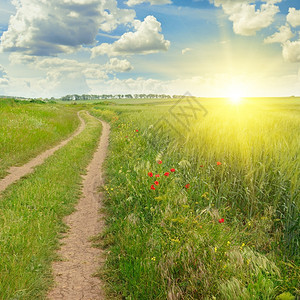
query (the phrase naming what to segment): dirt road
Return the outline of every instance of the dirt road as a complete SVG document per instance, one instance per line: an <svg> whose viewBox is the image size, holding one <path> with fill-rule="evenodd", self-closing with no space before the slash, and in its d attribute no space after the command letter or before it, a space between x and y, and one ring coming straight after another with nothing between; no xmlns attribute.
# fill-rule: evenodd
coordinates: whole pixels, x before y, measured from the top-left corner
<svg viewBox="0 0 300 300"><path fill-rule="evenodd" d="M69 230L62 241L62 246L58 253L63 260L53 263L53 271L55 279L55 285L48 295L49 299L79 300L104 299L104 293L101 287L101 283L99 279L92 276L104 261L100 249L93 248L89 239L90 237L100 233L103 226L103 220L98 212L101 207L101 195L97 189L103 182L103 177L101 167L106 155L107 150L110 127L107 123L101 121L103 127L100 142L91 162L87 169L87 174L84 178L82 192L83 194L76 207L76 211L65 219L65 223L69 226Z"/></svg>

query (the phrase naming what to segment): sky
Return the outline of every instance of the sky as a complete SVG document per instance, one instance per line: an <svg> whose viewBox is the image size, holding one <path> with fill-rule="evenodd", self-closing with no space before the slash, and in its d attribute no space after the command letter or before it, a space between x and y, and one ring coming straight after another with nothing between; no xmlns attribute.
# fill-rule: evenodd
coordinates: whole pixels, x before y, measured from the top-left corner
<svg viewBox="0 0 300 300"><path fill-rule="evenodd" d="M0 0L0 95L27 97L59 97L69 94L137 94L141 93L176 94L184 95L188 92L195 96L208 97L226 97L234 95L259 97L272 96L300 96L300 0L267 0L263 1L245 0L40 0Z"/></svg>

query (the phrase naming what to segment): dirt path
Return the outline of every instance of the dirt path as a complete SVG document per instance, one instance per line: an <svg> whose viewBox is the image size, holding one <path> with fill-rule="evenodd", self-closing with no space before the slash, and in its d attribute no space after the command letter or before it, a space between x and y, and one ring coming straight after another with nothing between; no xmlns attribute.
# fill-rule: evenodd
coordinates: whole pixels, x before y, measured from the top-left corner
<svg viewBox="0 0 300 300"><path fill-rule="evenodd" d="M102 289L100 280L92 275L96 272L99 265L104 263L104 259L101 256L101 249L93 248L89 239L90 237L100 233L103 226L103 219L99 220L100 217L99 210L101 206L101 195L98 191L98 187L103 183L103 179L101 167L106 155L107 150L110 127L107 123L101 121L103 127L100 142L91 162L87 169L87 174L84 178L82 190L83 194L76 207L76 211L65 219L65 223L70 227L69 231L62 241L63 245L58 254L62 257L62 261L55 262L53 265L53 271L55 279L55 287L48 295L49 299L77 300L82 299L87 300L104 299L104 293Z"/></svg>
<svg viewBox="0 0 300 300"><path fill-rule="evenodd" d="M4 178L0 180L0 193L3 191L10 185L17 181L24 176L33 172L35 167L41 165L45 160L56 152L56 151L64 146L83 131L85 127L85 123L84 121L80 116L79 111L78 113L78 119L79 117L81 123L77 130L67 139L61 142L61 143L54 147L42 153L24 165L20 167L11 167L8 171L9 175L8 175Z"/></svg>

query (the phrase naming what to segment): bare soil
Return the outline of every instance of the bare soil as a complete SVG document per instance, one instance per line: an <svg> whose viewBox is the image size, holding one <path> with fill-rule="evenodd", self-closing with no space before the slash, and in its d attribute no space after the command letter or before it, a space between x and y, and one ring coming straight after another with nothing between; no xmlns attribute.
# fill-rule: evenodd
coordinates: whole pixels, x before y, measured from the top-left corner
<svg viewBox="0 0 300 300"><path fill-rule="evenodd" d="M55 285L48 295L49 299L79 300L104 299L105 297L101 282L98 278L93 276L97 270L104 262L104 256L101 250L93 247L90 238L100 233L104 225L103 217L98 210L101 208L101 194L98 190L103 183L103 175L101 169L107 151L110 128L109 124L101 121L103 127L102 134L98 147L87 169L87 174L84 178L82 192L82 196L77 205L74 213L66 217L64 221L70 229L62 240L62 246L58 253L62 260L53 263L53 272L55 280Z"/></svg>

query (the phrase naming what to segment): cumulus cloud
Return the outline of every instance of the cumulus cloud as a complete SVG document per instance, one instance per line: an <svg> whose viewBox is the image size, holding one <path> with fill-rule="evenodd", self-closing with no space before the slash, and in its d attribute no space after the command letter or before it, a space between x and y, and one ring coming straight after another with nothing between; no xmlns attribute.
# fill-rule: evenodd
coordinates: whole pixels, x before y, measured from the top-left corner
<svg viewBox="0 0 300 300"><path fill-rule="evenodd" d="M274 33L272 36L265 38L265 43L281 43L282 49L282 54L285 61L295 63L300 61L300 39L293 41L290 40L296 35L292 31L290 25L294 27L300 25L300 10L297 11L295 8L289 8L289 12L286 18L287 24L280 27L278 32Z"/></svg>
<svg viewBox="0 0 300 300"><path fill-rule="evenodd" d="M287 23L288 21L291 25L291 26L295 27L300 26L300 10L296 10L295 8L289 8L289 12L287 16Z"/></svg>
<svg viewBox="0 0 300 300"><path fill-rule="evenodd" d="M52 56L61 53L66 53L71 52L79 48L83 45L94 44L96 35L100 30L108 32L114 29L120 24L124 24L131 23L135 17L135 11L130 9L118 9L116 0L53 0L49 1L45 0L12 0L15 6L17 11L15 15L10 18L8 29L1 37L1 51L21 52L28 55L47 56Z"/></svg>
<svg viewBox="0 0 300 300"><path fill-rule="evenodd" d="M223 11L229 16L229 20L233 22L233 29L236 34L247 36L251 36L256 34L256 32L271 25L274 21L274 17L279 11L279 7L275 4L282 1L280 0L265 0L266 3L261 4L260 8L256 10L256 4L250 4L256 1L254 0L210 0L217 7L222 7Z"/></svg>
<svg viewBox="0 0 300 300"><path fill-rule="evenodd" d="M121 60L116 58L112 58L109 62L103 65L95 64L84 62L79 62L75 60L68 59L54 58L45 58L47 59L36 60L34 64L36 68L57 74L73 74L78 73L83 74L86 79L104 79L108 78L107 74L112 73L119 72L127 72L133 69L129 61L125 59Z"/></svg>
<svg viewBox="0 0 300 300"><path fill-rule="evenodd" d="M284 60L290 62L300 62L300 39L297 41L289 41L285 42L282 46L283 47L282 52Z"/></svg>
<svg viewBox="0 0 300 300"><path fill-rule="evenodd" d="M132 6L140 4L145 2L149 2L152 5L158 5L169 4L173 2L170 0L129 0L125 3L129 6Z"/></svg>
<svg viewBox="0 0 300 300"><path fill-rule="evenodd" d="M125 60L121 60L117 58L111 58L110 60L104 67L107 71L120 72L128 72L132 70L133 68L128 60L124 59Z"/></svg>
<svg viewBox="0 0 300 300"><path fill-rule="evenodd" d="M112 44L104 43L92 49L92 57L100 55L106 54L110 56L117 56L137 54L146 54L155 53L161 51L167 51L170 45L170 41L166 40L161 33L161 23L153 16L147 16L143 22L137 20L133 23L135 31L133 32L128 32L122 35L121 38Z"/></svg>
<svg viewBox="0 0 300 300"><path fill-rule="evenodd" d="M287 24L285 25L280 27L279 30L279 31L268 37L263 41L266 43L284 43L293 37L294 37L294 33L291 30L290 26Z"/></svg>

